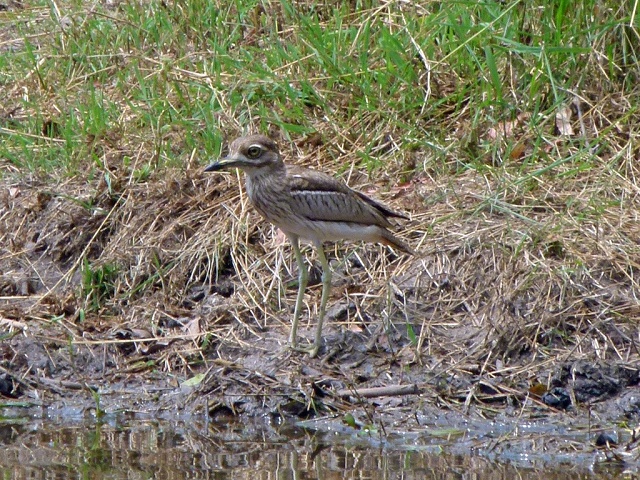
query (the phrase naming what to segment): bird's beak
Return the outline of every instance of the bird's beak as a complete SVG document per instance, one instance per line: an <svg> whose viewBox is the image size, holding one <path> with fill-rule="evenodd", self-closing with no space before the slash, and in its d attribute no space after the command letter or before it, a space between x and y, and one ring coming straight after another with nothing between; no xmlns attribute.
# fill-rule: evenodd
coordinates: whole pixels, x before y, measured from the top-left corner
<svg viewBox="0 0 640 480"><path fill-rule="evenodd" d="M226 157L217 160L209 165L203 170L206 172L214 172L222 170L230 167L234 167L238 161L235 158Z"/></svg>

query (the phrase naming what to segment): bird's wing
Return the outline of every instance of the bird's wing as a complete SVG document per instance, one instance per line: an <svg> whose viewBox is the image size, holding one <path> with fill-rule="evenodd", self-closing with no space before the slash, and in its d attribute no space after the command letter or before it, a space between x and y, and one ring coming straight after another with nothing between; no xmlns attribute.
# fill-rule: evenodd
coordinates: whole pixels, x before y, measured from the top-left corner
<svg viewBox="0 0 640 480"><path fill-rule="evenodd" d="M288 167L287 177L292 201L292 209L298 214L311 220L348 222L375 225L386 227L392 226L386 216L399 216L386 207L373 200L361 193L353 190L340 181L329 175L320 172L299 167Z"/></svg>

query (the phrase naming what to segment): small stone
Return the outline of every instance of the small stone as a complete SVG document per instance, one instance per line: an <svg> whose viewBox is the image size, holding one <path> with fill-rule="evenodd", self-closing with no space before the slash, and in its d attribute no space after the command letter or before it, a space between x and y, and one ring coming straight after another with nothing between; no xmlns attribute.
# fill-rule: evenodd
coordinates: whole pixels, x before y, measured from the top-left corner
<svg viewBox="0 0 640 480"><path fill-rule="evenodd" d="M543 395L542 398L543 403L549 406L557 409L564 410L568 408L571 404L571 399L569 394L567 390L559 387L555 387Z"/></svg>

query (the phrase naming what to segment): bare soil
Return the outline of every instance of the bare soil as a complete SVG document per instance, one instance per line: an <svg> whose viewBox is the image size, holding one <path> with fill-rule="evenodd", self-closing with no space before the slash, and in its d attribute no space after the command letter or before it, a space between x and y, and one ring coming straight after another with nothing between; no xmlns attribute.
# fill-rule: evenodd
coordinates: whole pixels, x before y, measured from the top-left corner
<svg viewBox="0 0 640 480"><path fill-rule="evenodd" d="M242 416L270 415L306 419L331 418L357 429L372 426L385 432L416 431L432 420L446 418L524 422L542 421L606 432L617 426L629 434L618 448L605 436L611 455L637 451L635 432L640 416L638 225L631 210L606 213L591 221L577 218L575 212L586 208L579 197L568 203L561 192L537 192L535 199L514 191L508 204L522 206L518 214L486 206L477 192L489 187L477 173L457 177L456 184L437 185L419 176L401 190L384 189L384 180L362 188L412 217L397 231L420 252L415 257L401 256L381 246L350 244L326 248L336 273L323 350L315 360L286 348L296 289L296 272L289 246L251 210L234 175L204 176L199 167L153 175L145 182L120 181L116 171L109 186L101 179L76 178L52 187L45 179L5 179L0 186L0 262L1 386L6 410L58 417L94 416L120 410L172 417L181 415ZM300 331L310 339L319 296L318 278L307 291L307 322Z"/></svg>

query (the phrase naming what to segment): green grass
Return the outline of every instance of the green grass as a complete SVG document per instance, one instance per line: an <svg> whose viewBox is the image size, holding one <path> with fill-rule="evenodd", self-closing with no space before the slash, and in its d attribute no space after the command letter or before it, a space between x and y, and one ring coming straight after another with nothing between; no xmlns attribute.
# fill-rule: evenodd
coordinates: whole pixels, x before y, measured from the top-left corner
<svg viewBox="0 0 640 480"><path fill-rule="evenodd" d="M116 289L115 284L118 273L118 267L114 265L107 265L97 266L91 265L86 259L83 263L82 274L82 294L87 310L92 311L97 311L101 309L107 301L111 299L115 293Z"/></svg>
<svg viewBox="0 0 640 480"><path fill-rule="evenodd" d="M413 7L403 3L270 2L266 1L161 3L124 3L112 11L96 4L91 9L82 2L35 2L28 8L3 12L0 23L9 33L1 38L6 46L0 60L3 113L0 125L6 129L0 151L5 162L22 172L43 170L71 176L87 168L99 168L104 146L121 160L143 147L150 167L178 166L196 149L204 157L218 154L225 139L244 131L277 128L292 141L315 131L353 151L367 170L401 161L408 147L422 150L430 167L445 174L498 162L503 149L482 139L486 126L510 119L526 111L538 136L550 131L548 117L577 94L587 94L596 105L598 97L637 94L639 45L637 24L630 26L632 6L610 2L556 0L551 2L433 2ZM549 161L535 149L519 166ZM53 136L44 128L49 121L58 125ZM638 112L625 120L636 121ZM387 145L391 140L401 151Z"/></svg>

